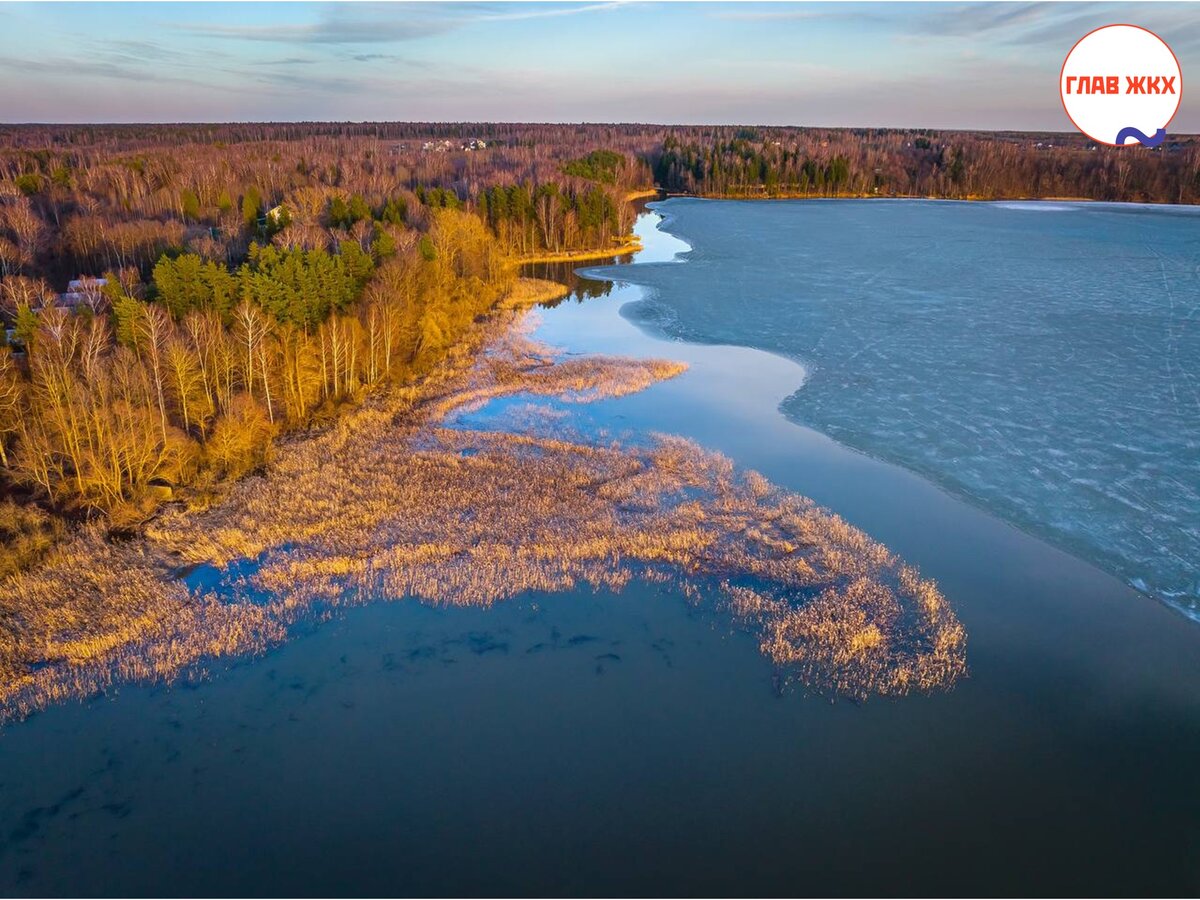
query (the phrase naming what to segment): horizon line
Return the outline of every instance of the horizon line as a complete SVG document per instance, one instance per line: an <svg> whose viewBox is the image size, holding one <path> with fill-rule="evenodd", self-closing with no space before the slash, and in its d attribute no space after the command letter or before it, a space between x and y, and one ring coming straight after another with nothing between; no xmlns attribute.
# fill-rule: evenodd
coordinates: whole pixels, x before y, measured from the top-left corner
<svg viewBox="0 0 1200 900"><path fill-rule="evenodd" d="M575 120L546 121L497 119L491 120L474 120L366 119L362 120L338 119L233 119L229 120L110 121L0 121L0 128L47 127L136 127L270 125L431 125L436 126L467 125L644 127L657 128L745 128L768 129L804 129L838 131L866 130L875 131L928 131L985 134L1038 134L1070 136L1075 135L1090 140L1086 134L1069 129L1059 130L1040 128L1000 128L918 125L893 126L873 125L775 124L745 122L710 122L692 123L678 122ZM1176 132L1168 136L1185 137L1200 137L1200 132Z"/></svg>

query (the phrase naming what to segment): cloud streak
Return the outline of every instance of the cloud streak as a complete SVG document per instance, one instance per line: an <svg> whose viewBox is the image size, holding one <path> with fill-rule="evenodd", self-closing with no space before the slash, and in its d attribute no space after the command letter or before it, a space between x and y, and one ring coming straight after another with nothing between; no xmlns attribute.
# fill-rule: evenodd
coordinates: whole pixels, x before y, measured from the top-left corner
<svg viewBox="0 0 1200 900"><path fill-rule="evenodd" d="M338 4L324 9L319 20L313 23L250 25L226 25L186 23L178 26L179 30L196 35L211 38L285 44L362 44L404 42L429 37L448 32L462 24L458 17L445 15L439 6L436 11L421 5Z"/></svg>
<svg viewBox="0 0 1200 900"><path fill-rule="evenodd" d="M517 11L491 12L506 7L482 4L374 3L338 3L322 8L320 19L314 23L281 25L222 25L189 23L178 26L180 30L203 37L273 43L347 45L406 42L437 36L477 23L510 22L561 17L616 9L624 5L620 0L602 3L558 5L545 4L545 8L523 9Z"/></svg>

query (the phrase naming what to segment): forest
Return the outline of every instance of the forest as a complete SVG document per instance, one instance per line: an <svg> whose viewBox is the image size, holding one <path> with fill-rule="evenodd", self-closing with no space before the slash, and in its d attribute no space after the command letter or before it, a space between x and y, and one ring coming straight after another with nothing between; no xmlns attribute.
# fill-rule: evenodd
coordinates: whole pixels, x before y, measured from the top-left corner
<svg viewBox="0 0 1200 900"><path fill-rule="evenodd" d="M666 191L723 197L930 197L956 199L1062 198L1190 204L1200 202L1200 142L1194 137L1175 137L1156 150L1098 146L1081 135L869 130L820 130L728 128L668 134L652 160L656 182Z"/></svg>
<svg viewBox="0 0 1200 900"><path fill-rule="evenodd" d="M419 244L374 257L348 241L336 252L251 246L247 260L234 273L190 253L158 261L149 284L139 282L136 270L123 272L96 291L91 301L71 310L58 305L19 306L12 347L0 351L0 456L9 480L57 510L102 513L118 528L139 525L163 499L184 488L191 503L208 503L221 481L235 479L267 462L276 434L320 421L382 381L413 378L427 370L473 320L506 293L513 273L478 217L447 209L434 215Z"/></svg>
<svg viewBox="0 0 1200 900"><path fill-rule="evenodd" d="M629 198L652 190L729 197L918 196L976 198L1061 197L1191 203L1200 201L1200 141L1176 137L1154 151L1097 147L1082 136L882 130L449 123L306 123L137 126L7 126L0 129L0 548L0 576L35 559L71 519L100 519L119 531L139 528L167 500L203 506L219 499L223 486L269 463L274 442L284 433L322 425L381 384L411 382L432 370L474 321L510 292L520 263L564 253L616 249L629 232L635 212Z"/></svg>

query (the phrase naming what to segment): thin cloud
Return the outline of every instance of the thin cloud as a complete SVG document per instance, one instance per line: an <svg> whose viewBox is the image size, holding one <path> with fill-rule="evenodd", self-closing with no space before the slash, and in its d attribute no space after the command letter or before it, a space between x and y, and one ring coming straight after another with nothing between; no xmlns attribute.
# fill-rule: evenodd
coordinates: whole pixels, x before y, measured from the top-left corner
<svg viewBox="0 0 1200 900"><path fill-rule="evenodd" d="M567 16L585 13L617 9L628 5L627 0L610 0L610 2L604 2L585 5L573 5L561 8L532 10L524 12L489 15L481 15L474 18L478 21L510 21Z"/></svg>
<svg viewBox="0 0 1200 900"><path fill-rule="evenodd" d="M500 12L482 12L474 5L340 4L324 8L321 20L310 24L237 26L205 24L184 24L175 26L180 30L199 36L222 39L291 44L363 44L405 42L436 36L476 23L552 18L616 9L624 5L622 0L608 2Z"/></svg>
<svg viewBox="0 0 1200 900"><path fill-rule="evenodd" d="M165 60L174 58L177 52L149 41L117 39L104 42L102 46L110 49L113 54L119 54L129 58L142 60L149 59Z"/></svg>
<svg viewBox="0 0 1200 900"><path fill-rule="evenodd" d="M461 17L447 15L442 7L432 8L404 5L339 5L323 9L322 19L310 24L239 25L183 24L176 26L183 31L204 37L261 42L292 44L357 44L411 41L448 32L462 25Z"/></svg>
<svg viewBox="0 0 1200 900"><path fill-rule="evenodd" d="M712 18L737 21L756 22L777 21L885 24L895 29L901 38L974 36L990 36L994 39L1018 40L1031 26L1044 26L1060 16L1080 17L1103 5L1092 2L1064 3L1048 2L1005 3L938 3L936 11L915 15L901 3L896 6L903 15L894 13L885 5L871 4L866 10L862 5L848 3L840 10L787 9L779 10L756 10L713 13Z"/></svg>
<svg viewBox="0 0 1200 900"><path fill-rule="evenodd" d="M1101 4L1095 6L1095 12L1082 14L1073 3L1069 11L1076 14L1044 25L1008 42L1012 44L1044 45L1049 44L1061 46L1064 55L1077 40L1090 30L1114 21L1132 21L1154 30L1177 50L1181 47L1194 47L1200 44L1200 7L1186 4L1171 4L1166 6L1148 3L1127 15L1115 12Z"/></svg>
<svg viewBox="0 0 1200 900"><path fill-rule="evenodd" d="M709 14L709 18L721 20L756 22L785 21L824 21L860 23L866 21L881 22L888 21L886 17L877 14L864 12L859 9L838 12L788 9L787 10L722 12Z"/></svg>
<svg viewBox="0 0 1200 900"><path fill-rule="evenodd" d="M1007 3L950 5L937 13L914 20L915 26L912 30L931 35L968 35L977 36L993 34L998 31L1007 31L1043 21L1065 12L1064 4L1045 2ZM1093 5L1088 3L1069 4L1073 13Z"/></svg>
<svg viewBox="0 0 1200 900"><path fill-rule="evenodd" d="M277 59L255 60L248 64L258 66L283 66L312 65L318 63L315 59L299 57L286 57Z"/></svg>
<svg viewBox="0 0 1200 900"><path fill-rule="evenodd" d="M0 68L23 73L32 72L58 76L80 75L145 83L149 78L158 83L169 83L187 85L193 87L226 89L219 85L166 74L140 67L123 65L114 62L80 59L72 59L69 67L64 68L60 61L53 61L0 57Z"/></svg>
<svg viewBox="0 0 1200 900"><path fill-rule="evenodd" d="M395 63L409 66L420 65L413 60L399 54L378 52L364 52L351 54L345 58L351 61L363 63L374 62L378 61L383 62Z"/></svg>

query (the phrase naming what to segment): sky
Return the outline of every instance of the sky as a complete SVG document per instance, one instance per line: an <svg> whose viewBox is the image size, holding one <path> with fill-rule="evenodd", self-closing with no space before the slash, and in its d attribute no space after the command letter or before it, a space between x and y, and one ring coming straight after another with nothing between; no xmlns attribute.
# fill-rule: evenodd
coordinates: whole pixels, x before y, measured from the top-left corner
<svg viewBox="0 0 1200 900"><path fill-rule="evenodd" d="M1119 21L1143 25L1165 38L1180 59L1185 85L1191 72L1200 73L1200 3L735 3L585 2L576 3L0 3L0 122L179 122L345 120L720 123L831 126L1071 130L1058 96L1059 68L1075 41L1094 27ZM1200 132L1200 91L1185 92L1172 132Z"/></svg>

